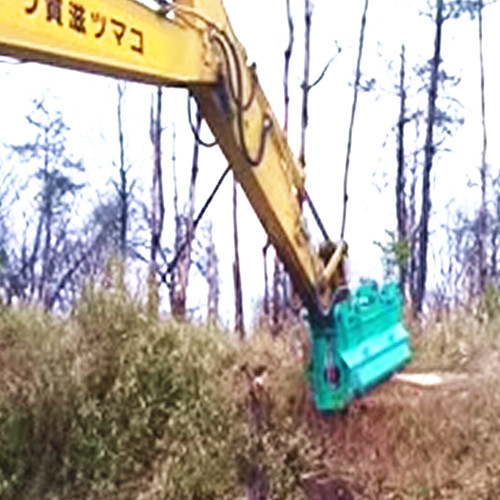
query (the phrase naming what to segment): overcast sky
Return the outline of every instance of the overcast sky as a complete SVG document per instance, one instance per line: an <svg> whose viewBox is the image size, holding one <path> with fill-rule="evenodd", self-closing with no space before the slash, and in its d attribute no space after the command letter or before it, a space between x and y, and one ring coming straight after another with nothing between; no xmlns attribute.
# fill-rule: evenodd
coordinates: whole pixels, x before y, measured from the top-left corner
<svg viewBox="0 0 500 500"><path fill-rule="evenodd" d="M346 238L350 246L352 278L381 276L380 253L372 242L385 240L385 229L394 230L396 225L394 205L394 180L396 168L396 149L393 128L398 119L399 103L392 91L398 82L399 60L402 43L406 45L407 77L411 78L412 68L418 63L423 63L432 57L434 40L434 26L431 20L421 13L428 12L428 1L402 0L371 0L368 11L362 69L366 78L376 78L376 91L363 94L359 97L349 180L349 199ZM352 101L352 84L357 55L363 0L340 2L316 0L314 4L311 73L313 81L335 49L336 41L343 51L330 68L323 82L312 91L310 102L310 124L307 141L307 177L308 187L332 237L339 238L342 206L342 188L348 127ZM451 91L460 104L456 106L458 115L465 120L444 145L451 151L437 155L433 175L433 214L430 225L431 237L430 261L442 255L443 232L439 227L448 220L447 207L453 199L453 209L474 210L479 204L479 189L469 185L478 184L482 137L480 107L480 83L477 23L466 17L459 21L450 21L444 24L442 46L443 70L460 79L459 85ZM258 14L258 23L247 22L249 14L237 0L225 0L235 30L257 64L262 85L270 97L278 118L282 117L282 89L280 85L287 34L285 2L253 1L251 11ZM500 6L496 4L485 9L484 24L487 124L489 136L488 161L493 172L499 171L500 143L495 140L500 131L500 104L497 90L500 83L500 70L496 62L499 37ZM296 26L295 60L290 84L294 86L291 121L296 125L290 137L291 146L297 151L300 119L300 85L302 70L303 1L292 1ZM389 186L380 193L386 182ZM407 135L415 133L407 128ZM430 282L434 279L431 269Z"/></svg>

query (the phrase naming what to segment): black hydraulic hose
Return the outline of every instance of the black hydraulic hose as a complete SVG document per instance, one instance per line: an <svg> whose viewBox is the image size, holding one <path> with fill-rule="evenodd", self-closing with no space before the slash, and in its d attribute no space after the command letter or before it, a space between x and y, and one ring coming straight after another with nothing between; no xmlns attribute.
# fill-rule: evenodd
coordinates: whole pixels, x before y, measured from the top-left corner
<svg viewBox="0 0 500 500"><path fill-rule="evenodd" d="M196 229L198 225L206 211L216 194L223 182L225 178L231 169L231 165L228 165L219 179L217 183L209 196L205 202L197 217L195 219L193 225L193 234ZM167 280L167 276L170 275L175 268L180 257L186 248L187 246L187 241L184 241L180 247L177 251L172 260L167 266L167 268L165 272L161 274L162 281L168 284Z"/></svg>
<svg viewBox="0 0 500 500"><path fill-rule="evenodd" d="M235 98L237 105L241 107L244 112L249 109L255 97L257 84L256 79L255 68L252 68L252 85L250 95L247 103L243 103L244 94L242 73L241 66L237 50L234 44L229 37L225 31L220 31L220 33L226 43L230 48L233 61L234 61L237 73L237 79L238 89L237 98Z"/></svg>
<svg viewBox="0 0 500 500"><path fill-rule="evenodd" d="M196 142L206 148L210 148L214 146L218 143L217 139L210 143L202 140L194 124L192 119L191 104L191 100L194 98L191 93L188 93L187 103L188 111L187 109L188 115L188 119L191 130L195 138Z"/></svg>
<svg viewBox="0 0 500 500"><path fill-rule="evenodd" d="M309 195L306 190L305 195L305 199L307 202L309 206L313 216L322 234L323 238L327 241L331 241L324 225Z"/></svg>
<svg viewBox="0 0 500 500"><path fill-rule="evenodd" d="M247 103L243 103L243 90L241 65L237 50L233 42L225 31L209 20L193 11L186 12L203 21L213 32L211 39L217 43L221 49L227 69L229 80L229 90L232 98L236 105L237 113L237 123L239 146L246 162L252 166L258 166L261 162L264 154L266 138L272 127L272 120L268 114L264 113L259 147L255 159L251 156L245 139L244 128L243 112L248 110L255 98L256 93L257 81L255 71L252 72L252 86L249 99ZM236 90L234 86L233 74L231 64L231 56L234 63L236 74ZM231 55L228 53L227 46L229 46Z"/></svg>
<svg viewBox="0 0 500 500"><path fill-rule="evenodd" d="M224 32L220 32L222 36L231 49L231 55L228 54L226 43L215 35L214 40L221 49L228 73L229 87L231 97L235 103L237 112L237 124L239 144L245 160L252 166L258 166L261 162L264 154L266 138L272 127L272 122L267 114L264 114L260 142L256 156L253 159L247 146L244 131L244 120L243 113L245 109L245 105L243 105L242 88L242 73L236 49L232 43ZM232 70L231 57L234 63L236 74L236 89L234 89L234 84ZM255 90L251 95L252 100L255 98ZM252 102L251 100L247 104L248 108Z"/></svg>
<svg viewBox="0 0 500 500"><path fill-rule="evenodd" d="M231 97L238 107L242 108L245 111L249 109L256 95L256 76L254 71L252 74L252 85L250 95L248 101L245 103L242 102L243 96L242 73L236 48L225 32L221 31L216 32L221 35L223 40L217 36L214 36L213 39L221 49L228 73L229 89ZM237 89L235 89L235 84L233 76L233 71L231 59L234 63L236 74L236 83ZM231 52L231 56L228 51L227 46L229 46Z"/></svg>

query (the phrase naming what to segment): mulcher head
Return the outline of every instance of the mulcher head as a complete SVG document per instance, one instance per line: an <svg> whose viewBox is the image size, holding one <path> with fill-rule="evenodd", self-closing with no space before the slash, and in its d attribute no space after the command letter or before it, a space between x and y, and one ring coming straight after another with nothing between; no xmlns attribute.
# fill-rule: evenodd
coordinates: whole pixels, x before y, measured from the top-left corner
<svg viewBox="0 0 500 500"><path fill-rule="evenodd" d="M361 285L350 298L335 305L327 317L310 316L309 320L311 344L309 370L309 378L314 401L318 410L324 412L334 412L345 408L353 398L364 394L407 364L412 357L409 334L402 322L402 300L397 284L391 283L384 286L379 290L375 283Z"/></svg>

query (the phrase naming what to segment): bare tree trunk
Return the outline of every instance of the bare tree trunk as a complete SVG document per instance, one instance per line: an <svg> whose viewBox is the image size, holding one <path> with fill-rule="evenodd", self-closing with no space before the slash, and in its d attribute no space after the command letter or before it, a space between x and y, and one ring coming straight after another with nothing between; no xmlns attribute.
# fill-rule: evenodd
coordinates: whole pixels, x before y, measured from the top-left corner
<svg viewBox="0 0 500 500"><path fill-rule="evenodd" d="M352 140L357 103L361 73L361 63L363 51L364 38L369 0L365 0L364 8L361 21L361 25L359 43L357 63L355 76L353 102L352 105L350 125L349 127L345 167L344 180L343 212L341 228L341 239L345 238L344 237L346 221L348 195L347 192L350 157L352 145Z"/></svg>
<svg viewBox="0 0 500 500"><path fill-rule="evenodd" d="M428 236L428 229L431 209L430 186L430 177L435 151L435 147L433 137L434 126L436 119L436 104L438 92L438 87L439 67L441 59L441 46L442 26L444 21L443 12L443 0L437 0L436 25L434 48L434 53L432 61L430 81L428 96L428 109L426 131L426 138L424 150L425 155L422 188L422 203L419 244L419 255L417 285L417 293L415 307L416 312L420 313L422 310L425 293L427 270Z"/></svg>
<svg viewBox="0 0 500 500"><path fill-rule="evenodd" d="M51 195L47 201L45 208L45 239L42 257L42 268L39 286L39 300L45 309L48 309L50 299L49 296L48 284L50 273L50 265L52 238L52 217L53 213L52 210Z"/></svg>
<svg viewBox="0 0 500 500"><path fill-rule="evenodd" d="M305 152L306 140L306 133L309 119L308 112L308 100L310 88L309 80L310 78L310 41L311 35L312 13L313 8L311 4L311 0L305 0L304 11L305 31L304 40L305 44L304 49L304 69L302 86L302 106L301 137L299 157L299 162L303 168L306 164Z"/></svg>
<svg viewBox="0 0 500 500"><path fill-rule="evenodd" d="M481 103L482 127L483 137L481 167L480 169L481 187L481 202L479 216L479 233L478 237L479 251L479 288L481 293L484 292L487 278L486 252L485 246L487 239L486 200L487 165L486 161L487 145L487 139L485 101L485 83L484 70L483 47L483 25L482 20L483 0L479 0L478 11L478 27L479 45L480 67L480 81Z"/></svg>
<svg viewBox="0 0 500 500"><path fill-rule="evenodd" d="M235 330L239 335L242 340L245 336L243 313L243 308L242 291L241 276L239 254L238 229L237 216L237 183L233 176L233 226L234 248L234 258L233 269L235 308Z"/></svg>
<svg viewBox="0 0 500 500"><path fill-rule="evenodd" d="M290 96L289 91L289 72L290 64L294 43L294 25L291 10L290 0L286 0L286 6L288 29L289 36L288 43L284 53L284 70L283 79L284 101L284 114L283 131L286 138L288 133ZM280 284L283 271L282 265L278 256L274 256L274 264L272 294L272 330L274 335L280 332L281 326L282 308L284 304L280 296ZM305 138L307 123L307 97L309 90L309 62L304 71L304 81L302 85L303 91L302 129L301 140L301 151L299 154L299 160L304 167L305 161ZM266 288L265 292L264 309L266 315L270 315L270 311L267 287L268 280L266 258L269 241L263 249L264 259L264 267ZM309 18L309 29L306 25L306 34L310 32L311 8L309 4L309 0L305 0L306 18ZM309 44L310 35L309 37L305 44ZM304 112L304 105L306 108Z"/></svg>
<svg viewBox="0 0 500 500"><path fill-rule="evenodd" d="M409 197L408 201L409 211L409 223L410 251L409 274L408 278L409 286L409 290L412 307L412 312L415 313L414 305L416 301L417 292L418 258L418 238L419 228L417 224L416 201L417 181L418 177L417 173L419 164L418 157L418 151L420 132L419 134L420 126L417 114L415 121L416 140L415 138L415 150L413 154L413 164L411 170L411 180Z"/></svg>
<svg viewBox="0 0 500 500"><path fill-rule="evenodd" d="M218 262L215 246L213 239L212 224L209 227L209 238L207 252L207 272L208 290L207 317L209 324L216 324L218 317L219 291Z"/></svg>
<svg viewBox="0 0 500 500"><path fill-rule="evenodd" d="M284 75L283 79L284 95L284 115L283 132L286 137L288 132L289 110L290 97L289 92L289 71L294 41L294 25L291 11L290 0L286 0L286 6L288 26L289 36L288 44L285 50L284 55L285 62L284 65Z"/></svg>
<svg viewBox="0 0 500 500"><path fill-rule="evenodd" d="M179 206L178 197L179 199L178 190L177 178L176 169L176 135L175 122L172 125L172 154L171 158L173 179L173 188L174 190L173 197L174 212L176 232L179 226L178 221L180 219Z"/></svg>
<svg viewBox="0 0 500 500"><path fill-rule="evenodd" d="M161 116L162 110L162 89L159 85L157 89L155 102L152 101L150 123L150 137L153 147L154 154L152 184L152 203L151 226L151 250L150 257L149 288L148 307L151 314L158 315L159 299L158 284L156 280L157 268L157 256L160 249L165 210L164 203L163 188L161 156L162 152L161 144L162 124ZM156 109L153 107L156 103Z"/></svg>
<svg viewBox="0 0 500 500"><path fill-rule="evenodd" d="M494 283L496 283L497 275L497 267L498 265L497 260L497 256L499 249L499 239L500 233L499 235L498 227L493 227L491 234L491 263L490 276Z"/></svg>
<svg viewBox="0 0 500 500"><path fill-rule="evenodd" d="M185 227L181 225L180 234L184 234L185 242L182 252L176 267L176 282L174 286L175 295L172 307L172 311L175 317L179 319L185 319L186 315L187 290L188 284L189 272L191 264L192 243L194 236L194 226L195 192L198 171L199 149L200 143L195 139L193 150L193 154L190 183L189 188L188 211L185 220ZM199 137L202 119L198 110L196 125L196 137ZM182 220L179 220L179 224L182 224Z"/></svg>
<svg viewBox="0 0 500 500"><path fill-rule="evenodd" d="M45 231L45 235L41 259L41 269L40 278L38 284L38 300L45 308L48 294L48 289L47 291L49 272L49 262L51 250L52 211L52 201L53 181L49 173L49 153L48 133L49 129L44 127L44 159L43 176L44 174L42 193L42 215L43 225L42 229Z"/></svg>
<svg viewBox="0 0 500 500"><path fill-rule="evenodd" d="M272 320L272 332L275 336L279 334L281 330L282 326L283 308L284 310L285 305L280 292L280 287L282 280L282 274L284 273L283 266L278 256L276 254L274 261L273 286L273 297Z"/></svg>
<svg viewBox="0 0 500 500"><path fill-rule="evenodd" d="M397 147L397 167L396 190L396 211L397 219L398 239L399 243L408 242L408 229L407 210L405 188L405 159L404 136L404 129L406 121L406 100L405 77L405 48L403 44L401 52L400 83L399 89L400 99L400 113L398 122L397 133L398 146ZM407 266L406 262L400 262L399 268L400 270L400 289L404 295L407 273Z"/></svg>
<svg viewBox="0 0 500 500"><path fill-rule="evenodd" d="M119 172L120 182L118 186L118 193L120 201L120 250L122 259L125 259L127 250L127 237L128 215L129 202L128 195L127 170L125 162L125 150L123 126L123 119L122 115L123 109L123 102L125 91L125 84L118 82L117 87L118 96L117 109L118 135L119 145Z"/></svg>
<svg viewBox="0 0 500 500"><path fill-rule="evenodd" d="M42 235L44 219L44 214L40 212L32 251L29 257L25 261L26 264L22 267L21 274L27 273L26 274L29 285L28 299L32 301L34 296L36 285L36 279L35 266L38 258L38 254L40 247L40 243Z"/></svg>
<svg viewBox="0 0 500 500"><path fill-rule="evenodd" d="M269 397L267 387L267 367L263 364L252 368L245 365L243 369L246 378L247 392L247 416L250 433L253 443L257 450L262 449L262 441L265 430L268 424L270 410ZM246 498L249 500L268 500L270 492L270 485L265 468L259 462L256 457L252 457L246 465L245 475L246 491Z"/></svg>
<svg viewBox="0 0 500 500"><path fill-rule="evenodd" d="M174 255L178 255L181 250L183 242L183 219L179 211L177 174L176 169L176 136L175 125L172 131L172 140L173 144L172 149L172 155L171 159L172 163L173 185L174 227L175 231L174 238ZM174 317L178 317L179 314L177 303L179 280L178 272L179 266L175 265L171 272L171 281L169 285L169 294L171 311ZM182 312L180 314L182 317Z"/></svg>
<svg viewBox="0 0 500 500"><path fill-rule="evenodd" d="M270 246L269 239L264 246L262 250L263 255L264 279L264 288L263 307L263 311L266 321L270 314L269 293L269 282L267 262L267 253Z"/></svg>

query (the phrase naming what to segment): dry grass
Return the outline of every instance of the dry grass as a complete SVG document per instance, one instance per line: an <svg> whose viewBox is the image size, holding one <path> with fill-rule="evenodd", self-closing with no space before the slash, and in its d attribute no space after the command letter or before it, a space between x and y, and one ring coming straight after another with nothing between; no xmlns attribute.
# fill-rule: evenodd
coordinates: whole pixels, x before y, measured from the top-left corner
<svg viewBox="0 0 500 500"><path fill-rule="evenodd" d="M368 498L380 500L387 499L500 499L500 393L498 382L500 376L499 347L496 321L485 322L471 316L459 314L443 323L430 325L415 339L416 359L407 371L440 370L464 373L468 376L441 386L421 388L392 381L353 404L346 414L335 416L329 420L321 419L312 435L317 445L316 469L347 480Z"/></svg>
<svg viewBox="0 0 500 500"><path fill-rule="evenodd" d="M316 414L310 404L303 368L303 353L297 340L304 336L297 327L274 341L268 332L257 332L249 342L240 343L220 331L204 327L156 321L123 291L90 289L69 319L60 320L33 310L0 310L0 497L8 499L38 498L216 500L243 498L249 470L258 463L268 480L272 500L299 500L305 498L303 487L320 477L324 484L348 485L356 499L384 500L477 499L491 500L500 498L500 357L499 319L458 312L441 322L431 322L425 327L412 327L416 356L408 371L434 371L467 374L454 382L426 389L391 381L354 403L347 412L328 418ZM256 391L258 404L252 403L252 391Z"/></svg>

